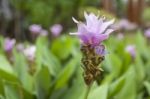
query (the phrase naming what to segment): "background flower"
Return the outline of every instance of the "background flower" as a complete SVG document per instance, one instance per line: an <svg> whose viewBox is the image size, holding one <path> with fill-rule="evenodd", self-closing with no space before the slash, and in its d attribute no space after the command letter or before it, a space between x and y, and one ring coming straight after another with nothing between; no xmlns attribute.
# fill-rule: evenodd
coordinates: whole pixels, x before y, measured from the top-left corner
<svg viewBox="0 0 150 99"><path fill-rule="evenodd" d="M62 31L63 28L62 25L58 24L54 24L51 28L50 26L50 30L53 36L59 36Z"/></svg>
<svg viewBox="0 0 150 99"><path fill-rule="evenodd" d="M127 53L128 52L132 57L134 57L136 56L136 52L135 45L128 45L128 47L127 45L125 49Z"/></svg>
<svg viewBox="0 0 150 99"><path fill-rule="evenodd" d="M35 24L29 26L29 31L34 34L36 34L40 33L42 29L41 25Z"/></svg>
<svg viewBox="0 0 150 99"><path fill-rule="evenodd" d="M15 39L5 38L4 43L4 50L7 51L11 51L13 48L16 42L16 40Z"/></svg>
<svg viewBox="0 0 150 99"><path fill-rule="evenodd" d="M36 48L37 47L33 45L31 46L30 46L24 49L23 52L25 56L26 56L28 60L33 61L35 57Z"/></svg>
<svg viewBox="0 0 150 99"><path fill-rule="evenodd" d="M145 31L144 35L148 38L150 38L150 28L146 30Z"/></svg>
<svg viewBox="0 0 150 99"><path fill-rule="evenodd" d="M48 35L48 31L44 29L43 28L40 32L40 36L47 36Z"/></svg>

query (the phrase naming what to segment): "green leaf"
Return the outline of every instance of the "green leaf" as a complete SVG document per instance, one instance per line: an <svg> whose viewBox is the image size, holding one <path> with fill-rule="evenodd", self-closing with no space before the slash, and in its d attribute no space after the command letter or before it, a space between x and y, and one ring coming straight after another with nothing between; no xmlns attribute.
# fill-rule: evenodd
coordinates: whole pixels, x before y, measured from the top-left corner
<svg viewBox="0 0 150 99"><path fill-rule="evenodd" d="M54 55L49 51L45 48L45 50L43 47L43 54L42 61L40 61L44 64L43 65L48 67L49 71L51 74L51 75L55 76L60 72L61 68L61 67L60 63Z"/></svg>
<svg viewBox="0 0 150 99"><path fill-rule="evenodd" d="M145 69L144 65L145 66L139 54L137 52L135 59L135 63L134 68L136 72L136 75L138 76L136 76L140 84L141 80L142 82L145 77L145 71L144 67Z"/></svg>
<svg viewBox="0 0 150 99"><path fill-rule="evenodd" d="M110 71L111 73L114 77L118 77L120 75L122 67L121 68L122 63L121 60L117 55L112 53L112 55L111 53L108 57L107 55L104 62L105 67L104 65L104 68L108 69L109 73Z"/></svg>
<svg viewBox="0 0 150 99"><path fill-rule="evenodd" d="M5 93L6 99L22 99L23 98L22 94L23 95L21 92L21 91L18 86L17 84L13 83L9 84L11 83L5 82L4 83L5 85L4 90L5 88Z"/></svg>
<svg viewBox="0 0 150 99"><path fill-rule="evenodd" d="M136 99L137 92L136 94L137 90L135 89L137 88L136 83L135 72L133 66L131 66L128 71L124 74L125 78L125 82L123 88L122 86L122 90L119 90L121 91L117 94L109 98L109 99L113 99L111 98L116 99Z"/></svg>
<svg viewBox="0 0 150 99"><path fill-rule="evenodd" d="M60 59L62 60L65 59L72 53L75 43L74 44L75 40L74 39L67 36L61 36L60 38L53 41L51 49L54 54Z"/></svg>
<svg viewBox="0 0 150 99"><path fill-rule="evenodd" d="M60 67L60 62L58 60L49 50L47 45L43 39L44 38L39 38L36 43L37 48L36 55L36 62L37 66L35 67L37 67L37 71L41 71L40 70L43 65L48 67L49 71L51 75L56 76L60 70L61 66Z"/></svg>
<svg viewBox="0 0 150 99"><path fill-rule="evenodd" d="M6 99L4 96L0 95L0 99Z"/></svg>
<svg viewBox="0 0 150 99"><path fill-rule="evenodd" d="M19 83L10 82L6 81L3 81L5 95L6 99L35 99L35 96L32 94L28 92L24 89L23 88Z"/></svg>
<svg viewBox="0 0 150 99"><path fill-rule="evenodd" d="M90 93L88 99L107 99L108 95L108 84L103 84L105 85L102 85L99 87L95 89L91 92Z"/></svg>
<svg viewBox="0 0 150 99"><path fill-rule="evenodd" d="M4 88L3 81L4 80L0 79L0 95L3 95L4 97ZM1 99L1 98L0 97L0 99Z"/></svg>
<svg viewBox="0 0 150 99"><path fill-rule="evenodd" d="M14 58L15 56L14 60L15 60L14 64L14 68L17 75L17 76L23 85L24 88L31 93L32 93L34 85L33 87L33 79L34 81L33 76L30 75L28 69L29 71L29 65L30 65L32 64L28 64L25 58L21 53L16 53L18 52L14 51Z"/></svg>
<svg viewBox="0 0 150 99"><path fill-rule="evenodd" d="M110 84L109 93L109 98L116 95L117 94L121 91L125 83L125 77L123 76L121 77L114 82Z"/></svg>
<svg viewBox="0 0 150 99"><path fill-rule="evenodd" d="M38 99L44 99L50 86L51 82L51 78L47 67L43 66L36 76L36 83L35 81L36 85Z"/></svg>
<svg viewBox="0 0 150 99"><path fill-rule="evenodd" d="M1 61L0 66L0 70L2 70L10 74L14 75L14 72L11 65L9 63L4 56L0 55L0 63Z"/></svg>
<svg viewBox="0 0 150 99"><path fill-rule="evenodd" d="M56 82L55 88L57 89L61 88L66 85L70 78L70 76L71 78L75 70L77 65L77 60L79 59L71 59L60 73L56 79L57 79Z"/></svg>
<svg viewBox="0 0 150 99"><path fill-rule="evenodd" d="M149 51L150 50L147 50L146 40L142 34L141 31L138 31L136 38L136 51L137 49L138 53L141 53L139 54L145 57L145 58L149 58L149 53L148 55Z"/></svg>
<svg viewBox="0 0 150 99"><path fill-rule="evenodd" d="M150 82L149 81L145 81L144 84L144 85L146 88L149 95L150 95Z"/></svg>

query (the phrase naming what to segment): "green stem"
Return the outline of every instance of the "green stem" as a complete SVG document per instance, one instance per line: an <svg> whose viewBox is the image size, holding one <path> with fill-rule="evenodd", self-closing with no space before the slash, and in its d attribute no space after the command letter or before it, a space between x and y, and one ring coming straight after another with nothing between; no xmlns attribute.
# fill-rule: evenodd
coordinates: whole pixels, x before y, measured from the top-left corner
<svg viewBox="0 0 150 99"><path fill-rule="evenodd" d="M88 86L87 87L87 88L84 99L88 99L88 97L91 87L93 83Z"/></svg>

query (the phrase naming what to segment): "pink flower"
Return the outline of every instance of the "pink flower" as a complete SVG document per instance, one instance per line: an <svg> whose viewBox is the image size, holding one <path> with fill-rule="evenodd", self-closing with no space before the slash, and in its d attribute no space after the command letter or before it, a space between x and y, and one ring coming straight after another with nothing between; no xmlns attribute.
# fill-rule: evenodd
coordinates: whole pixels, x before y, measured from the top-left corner
<svg viewBox="0 0 150 99"><path fill-rule="evenodd" d="M48 31L43 29L42 29L40 33L40 36L47 36L48 35Z"/></svg>
<svg viewBox="0 0 150 99"><path fill-rule="evenodd" d="M14 39L6 38L4 42L4 50L7 51L11 51L13 48L16 42L16 40Z"/></svg>
<svg viewBox="0 0 150 99"><path fill-rule="evenodd" d="M133 57L135 57L136 53L135 45L129 45L125 48L126 52L127 52Z"/></svg>
<svg viewBox="0 0 150 99"><path fill-rule="evenodd" d="M130 30L128 31L133 30L137 28L137 25L131 22L126 19L121 19L118 23L114 24L113 27L114 28L118 30L119 29L128 30Z"/></svg>
<svg viewBox="0 0 150 99"><path fill-rule="evenodd" d="M29 31L32 33L37 34L41 32L42 28L41 26L37 24L34 24L29 26Z"/></svg>
<svg viewBox="0 0 150 99"><path fill-rule="evenodd" d="M36 46L32 45L33 46L30 46L24 49L23 52L25 56L26 56L28 60L33 61L35 58L36 50Z"/></svg>
<svg viewBox="0 0 150 99"><path fill-rule="evenodd" d="M150 28L146 30L144 34L147 38L150 38Z"/></svg>
<svg viewBox="0 0 150 99"><path fill-rule="evenodd" d="M83 23L78 21L73 18L73 20L76 24L77 22L78 30L78 31L74 33L69 33L72 35L78 35L81 40L83 45L94 45L94 46L98 45L103 41L107 39L108 39L109 35L109 34L113 32L113 28L112 30L110 27L114 22L114 20L109 21L105 21L104 18L100 18L97 16L96 16L92 13L89 14L89 15L86 13L84 13L85 18L86 20L86 24Z"/></svg>
<svg viewBox="0 0 150 99"><path fill-rule="evenodd" d="M50 30L54 37L55 36L59 36L62 31L63 28L62 25L58 24L53 25L51 28L50 26Z"/></svg>

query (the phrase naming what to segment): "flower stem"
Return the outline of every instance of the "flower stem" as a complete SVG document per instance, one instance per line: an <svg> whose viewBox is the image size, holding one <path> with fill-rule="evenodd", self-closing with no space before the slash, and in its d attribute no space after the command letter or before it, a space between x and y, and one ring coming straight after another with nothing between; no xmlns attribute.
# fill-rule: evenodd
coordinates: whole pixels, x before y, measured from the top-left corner
<svg viewBox="0 0 150 99"><path fill-rule="evenodd" d="M84 99L88 99L88 97L91 87L93 83L92 82L89 86L88 84L86 91Z"/></svg>

